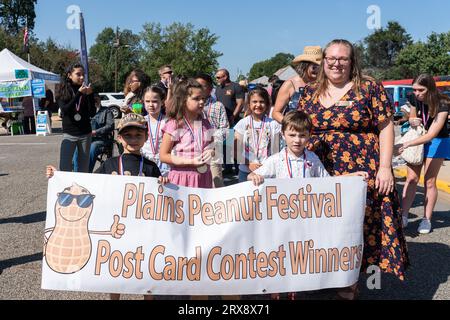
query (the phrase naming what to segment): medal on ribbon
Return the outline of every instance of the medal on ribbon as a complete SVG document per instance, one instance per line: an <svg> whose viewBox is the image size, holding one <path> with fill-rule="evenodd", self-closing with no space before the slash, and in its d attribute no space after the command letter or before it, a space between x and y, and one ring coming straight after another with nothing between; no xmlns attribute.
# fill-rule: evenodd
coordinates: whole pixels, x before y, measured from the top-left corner
<svg viewBox="0 0 450 320"><path fill-rule="evenodd" d="M254 152L256 156L256 160L259 164L259 149L262 139L265 127L266 122L265 121L265 115L262 120L261 128L256 130L259 132L259 135L256 134L254 124L253 117L250 117L250 126L252 138L252 143Z"/></svg>
<svg viewBox="0 0 450 320"><path fill-rule="evenodd" d="M197 131L197 136L196 138L195 132L189 121L186 117L184 117L184 121L194 140L194 151L196 145L201 154L202 151L203 141L203 127L201 126L200 130ZM208 168L206 164L203 165L198 167L197 166L197 171L202 174L207 172Z"/></svg>

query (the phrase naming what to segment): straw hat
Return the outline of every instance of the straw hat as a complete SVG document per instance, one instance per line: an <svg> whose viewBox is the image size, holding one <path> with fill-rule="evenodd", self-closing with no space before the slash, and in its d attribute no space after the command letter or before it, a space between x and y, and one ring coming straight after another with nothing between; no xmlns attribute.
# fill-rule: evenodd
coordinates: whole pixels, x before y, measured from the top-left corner
<svg viewBox="0 0 450 320"><path fill-rule="evenodd" d="M293 65L298 64L303 61L310 62L317 64L320 64L322 59L322 50L320 46L305 46L304 49L303 54L300 55L295 58L292 62Z"/></svg>

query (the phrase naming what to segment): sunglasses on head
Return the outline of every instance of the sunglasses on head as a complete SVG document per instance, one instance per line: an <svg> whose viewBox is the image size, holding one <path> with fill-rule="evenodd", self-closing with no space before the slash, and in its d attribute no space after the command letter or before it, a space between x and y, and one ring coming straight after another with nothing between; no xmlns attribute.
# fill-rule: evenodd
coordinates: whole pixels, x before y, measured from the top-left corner
<svg viewBox="0 0 450 320"><path fill-rule="evenodd" d="M78 195L71 195L73 194L63 192L58 194L58 202L62 207L66 207L70 205L75 197L76 200L78 205L78 206L82 208L86 208L90 206L93 202L93 200L95 197L95 195L86 194Z"/></svg>

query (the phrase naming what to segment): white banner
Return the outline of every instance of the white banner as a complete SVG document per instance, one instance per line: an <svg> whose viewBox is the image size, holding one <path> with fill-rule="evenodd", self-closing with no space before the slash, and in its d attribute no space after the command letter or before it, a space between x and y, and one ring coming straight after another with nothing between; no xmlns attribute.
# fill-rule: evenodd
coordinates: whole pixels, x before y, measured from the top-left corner
<svg viewBox="0 0 450 320"><path fill-rule="evenodd" d="M161 186L153 178L57 172L48 185L47 210L42 281L42 289L98 292L175 295L212 295L255 294L314 290L353 285L358 279L363 251L363 226L366 197L366 183L359 177L296 179L270 179L257 188L250 181L219 189L195 189L171 185Z"/></svg>

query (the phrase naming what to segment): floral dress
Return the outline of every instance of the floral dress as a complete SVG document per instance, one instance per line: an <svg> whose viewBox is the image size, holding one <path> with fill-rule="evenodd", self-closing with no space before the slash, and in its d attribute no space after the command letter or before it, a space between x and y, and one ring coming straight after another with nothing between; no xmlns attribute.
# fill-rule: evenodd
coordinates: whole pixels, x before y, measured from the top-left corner
<svg viewBox="0 0 450 320"><path fill-rule="evenodd" d="M392 107L382 86L370 80L365 80L361 85L359 95L352 88L339 101L329 108L325 108L318 99L313 99L314 88L306 87L304 96L299 100L299 109L304 111L311 115L313 130L309 148L318 155L330 175L337 176L358 171L366 171L369 175L364 225L364 251L361 272L365 271L369 265L377 265L385 272L395 274L399 279L404 280L404 274L409 262L406 244L401 224L401 210L397 190L386 196L380 195L375 188L376 176L380 161L380 149L378 124L392 116Z"/></svg>

